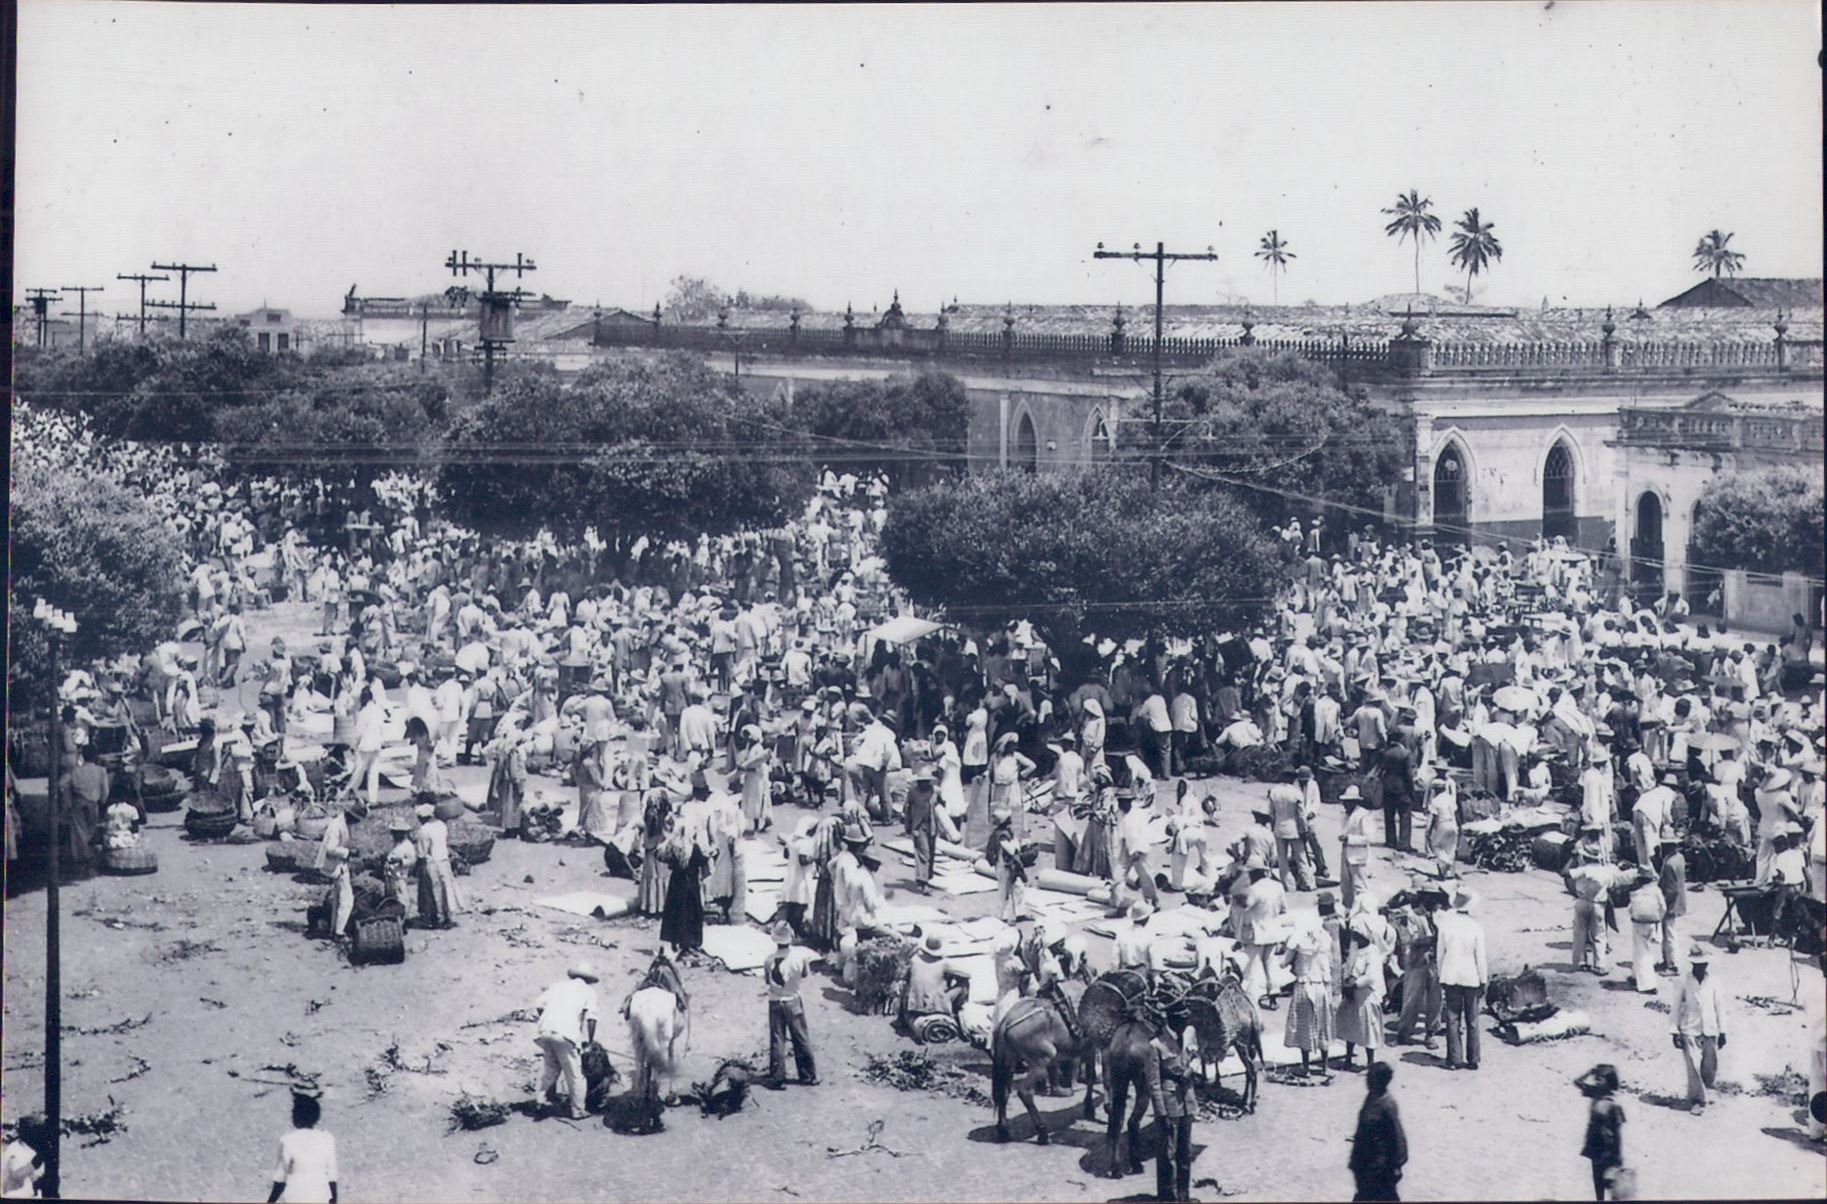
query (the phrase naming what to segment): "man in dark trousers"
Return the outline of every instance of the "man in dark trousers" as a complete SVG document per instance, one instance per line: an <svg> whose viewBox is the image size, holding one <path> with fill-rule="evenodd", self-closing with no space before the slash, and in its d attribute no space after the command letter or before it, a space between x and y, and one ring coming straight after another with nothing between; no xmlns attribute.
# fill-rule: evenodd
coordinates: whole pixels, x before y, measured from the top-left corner
<svg viewBox="0 0 1827 1204"><path fill-rule="evenodd" d="M1390 1062L1372 1062L1366 1072L1367 1096L1360 1110L1349 1163L1356 1184L1355 1201L1399 1201L1397 1187L1408 1155L1405 1136L1397 1104L1387 1092L1394 1073Z"/></svg>
<svg viewBox="0 0 1827 1204"><path fill-rule="evenodd" d="M1190 1190L1192 1151L1193 1100L1191 1094L1191 1075L1177 1040L1164 1025L1159 1026L1149 1044L1145 1065L1146 1080L1161 1131L1161 1144L1157 1157L1157 1199L1163 1201L1187 1201L1191 1199Z"/></svg>
<svg viewBox="0 0 1827 1204"><path fill-rule="evenodd" d="M1413 853L1412 816L1414 797L1412 749L1406 740L1412 738L1412 729L1400 729L1379 752L1379 766L1381 777L1386 843L1390 848ZM1403 708L1404 719L1408 718L1411 708Z"/></svg>
<svg viewBox="0 0 1827 1204"><path fill-rule="evenodd" d="M793 932L787 924L781 922L774 929L775 951L766 962L764 969L769 1001L769 1073L762 1084L772 1090L782 1090L785 1081L787 1052L790 1045L801 1085L817 1085L818 1079L799 988L817 957L811 950L793 945Z"/></svg>

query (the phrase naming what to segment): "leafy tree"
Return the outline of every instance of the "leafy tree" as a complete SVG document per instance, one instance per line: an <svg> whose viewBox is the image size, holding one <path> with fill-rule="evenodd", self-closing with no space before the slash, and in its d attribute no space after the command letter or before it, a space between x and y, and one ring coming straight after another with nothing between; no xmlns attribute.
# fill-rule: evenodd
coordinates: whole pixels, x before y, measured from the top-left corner
<svg viewBox="0 0 1827 1204"><path fill-rule="evenodd" d="M1210 473L1264 520L1279 521L1293 514L1311 515L1316 499L1381 510L1386 489L1397 481L1408 458L1406 434L1399 418L1375 406L1361 389L1346 387L1334 369L1294 353L1236 349L1218 357L1197 374L1181 379L1162 406L1165 453L1198 473Z"/></svg>
<svg viewBox="0 0 1827 1204"><path fill-rule="evenodd" d="M1706 487L1697 506L1692 539L1692 559L1696 565L1774 574L1794 570L1819 579L1824 570L1823 513L1827 506L1820 474L1798 467L1781 468L1716 476Z"/></svg>
<svg viewBox="0 0 1827 1204"><path fill-rule="evenodd" d="M1143 476L1124 466L1110 466L1077 473L1038 475L1001 469L894 495L881 544L891 578L921 604L942 608L956 620L994 624L1025 618L1034 624L1070 674L1084 652L1084 638L1139 638L1154 633L1188 637L1250 622L1267 602L1274 555L1249 512L1226 496L1171 484L1154 493Z"/></svg>
<svg viewBox="0 0 1827 1204"><path fill-rule="evenodd" d="M1423 198L1415 188L1404 194L1399 195L1394 206L1383 208L1381 213L1393 219L1385 226L1385 233L1400 242L1408 238L1414 245L1415 292L1420 293L1419 260L1422 242L1436 238L1441 230L1441 220L1431 212L1432 204L1431 198Z"/></svg>
<svg viewBox="0 0 1827 1204"><path fill-rule="evenodd" d="M1285 272L1289 261L1297 256L1289 248L1289 244L1280 237L1278 230L1272 229L1261 240L1255 256L1263 261L1271 276L1274 304L1279 305L1278 286L1279 275Z"/></svg>
<svg viewBox="0 0 1827 1204"><path fill-rule="evenodd" d="M35 599L41 597L77 617L79 631L66 646L72 664L144 651L166 637L183 615L185 559L179 538L137 493L104 476L76 468L53 469L29 463L21 467L10 484L12 554L8 601L14 615L30 615ZM24 620L11 623L9 681L22 692L14 702L48 703L48 646L38 625Z"/></svg>
<svg viewBox="0 0 1827 1204"><path fill-rule="evenodd" d="M593 367L568 387L549 377L518 378L453 421L441 449L440 483L458 519L481 528L525 535L545 525L561 536L574 537L593 524L619 556L639 537L680 538L779 524L810 496L814 473L801 439L788 428L784 404L745 396L734 382L691 356L628 356Z"/></svg>
<svg viewBox="0 0 1827 1204"><path fill-rule="evenodd" d="M968 421L968 399L962 382L946 373L929 372L879 381L841 381L807 387L798 392L792 409L792 425L815 438L811 451L814 462L843 464L881 470L903 486L928 480L940 468L962 468Z"/></svg>
<svg viewBox="0 0 1827 1204"><path fill-rule="evenodd" d="M1735 234L1714 229L1699 238L1692 256L1694 270L1703 274L1710 273L1715 280L1722 275L1735 275L1741 270L1745 257L1742 253L1730 250L1728 244Z"/></svg>
<svg viewBox="0 0 1827 1204"><path fill-rule="evenodd" d="M1471 299L1473 278L1502 258L1503 250L1493 231L1494 223L1482 222L1478 208L1474 207L1467 210L1458 221L1450 240L1450 259L1467 273L1466 300L1469 305Z"/></svg>

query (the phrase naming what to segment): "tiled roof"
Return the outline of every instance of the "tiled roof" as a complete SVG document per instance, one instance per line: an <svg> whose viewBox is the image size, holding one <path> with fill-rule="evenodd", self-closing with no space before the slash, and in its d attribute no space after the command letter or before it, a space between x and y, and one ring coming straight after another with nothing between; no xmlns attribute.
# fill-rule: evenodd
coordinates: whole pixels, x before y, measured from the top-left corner
<svg viewBox="0 0 1827 1204"><path fill-rule="evenodd" d="M1819 278L1783 278L1719 277L1706 280L1662 303L1663 307L1704 306L1718 299L1721 294L1751 308L1770 309L1780 308L1812 311L1818 319L1823 303L1823 280Z"/></svg>

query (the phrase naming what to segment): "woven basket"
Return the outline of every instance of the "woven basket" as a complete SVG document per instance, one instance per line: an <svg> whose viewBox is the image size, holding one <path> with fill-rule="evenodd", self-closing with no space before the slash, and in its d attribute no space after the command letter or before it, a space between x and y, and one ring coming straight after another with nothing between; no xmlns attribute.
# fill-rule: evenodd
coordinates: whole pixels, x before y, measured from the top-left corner
<svg viewBox="0 0 1827 1204"><path fill-rule="evenodd" d="M150 850L138 847L120 849L104 848L101 853L99 867L104 873L123 876L152 874L158 870L157 855Z"/></svg>
<svg viewBox="0 0 1827 1204"><path fill-rule="evenodd" d="M1079 1003L1079 1023L1086 1035L1097 1043L1105 1042L1120 1024L1130 1018L1134 1004L1147 994L1148 985L1145 976L1138 972L1129 970L1118 970L1104 974L1087 988Z"/></svg>
<svg viewBox="0 0 1827 1204"><path fill-rule="evenodd" d="M390 916L365 919L354 923L350 957L351 962L364 965L383 964L400 964L405 960L404 921Z"/></svg>
<svg viewBox="0 0 1827 1204"><path fill-rule="evenodd" d="M490 859L497 837L495 831L481 824L461 821L453 825L449 841L450 850L454 858L460 857L471 866L486 862Z"/></svg>
<svg viewBox="0 0 1827 1204"><path fill-rule="evenodd" d="M441 796L434 805L434 813L436 818L447 821L453 821L463 818L466 813L466 808L462 799L454 794Z"/></svg>
<svg viewBox="0 0 1827 1204"><path fill-rule="evenodd" d="M187 832L199 839L215 840L224 838L231 834L237 825L237 812L231 808L225 811L199 811L193 806L186 811L184 823Z"/></svg>
<svg viewBox="0 0 1827 1204"><path fill-rule="evenodd" d="M174 811L184 804L192 789L190 778L182 773L157 765L149 765L142 768L141 802L148 812L165 812Z"/></svg>

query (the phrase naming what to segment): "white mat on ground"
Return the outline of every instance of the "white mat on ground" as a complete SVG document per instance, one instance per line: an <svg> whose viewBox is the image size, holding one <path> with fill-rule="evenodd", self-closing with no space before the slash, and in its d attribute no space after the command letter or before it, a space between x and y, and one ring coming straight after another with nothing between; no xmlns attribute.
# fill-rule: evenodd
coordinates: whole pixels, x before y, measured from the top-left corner
<svg viewBox="0 0 1827 1204"><path fill-rule="evenodd" d="M562 895L543 897L534 901L537 905L580 916L607 919L627 914L634 906L633 898L596 891L577 891Z"/></svg>
<svg viewBox="0 0 1827 1204"><path fill-rule="evenodd" d="M928 904L917 902L890 902L878 907L876 914L878 923L883 926L896 927L914 924L925 926L947 923L948 918L943 911Z"/></svg>
<svg viewBox="0 0 1827 1204"><path fill-rule="evenodd" d="M787 867L784 854L779 845L769 841L751 839L742 841L739 845L745 876L750 883L763 882L784 882Z"/></svg>
<svg viewBox="0 0 1827 1204"><path fill-rule="evenodd" d="M767 923L775 914L779 907L781 896L779 888L769 885L758 885L751 883L746 890L745 901L745 910L749 917L759 923Z"/></svg>
<svg viewBox="0 0 1827 1204"><path fill-rule="evenodd" d="M969 870L954 869L947 872L940 873L936 872L932 880L933 887L952 895L965 895L992 892L998 889L998 883Z"/></svg>
<svg viewBox="0 0 1827 1204"><path fill-rule="evenodd" d="M773 939L768 933L745 925L714 925L704 928L703 948L706 953L721 960L729 970L737 972L760 969L774 949Z"/></svg>
<svg viewBox="0 0 1827 1204"><path fill-rule="evenodd" d="M951 968L960 973L969 975L970 985L968 997L971 1002L993 1004L996 998L996 978L992 955L986 953L947 958Z"/></svg>

